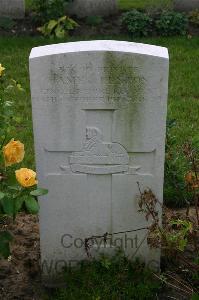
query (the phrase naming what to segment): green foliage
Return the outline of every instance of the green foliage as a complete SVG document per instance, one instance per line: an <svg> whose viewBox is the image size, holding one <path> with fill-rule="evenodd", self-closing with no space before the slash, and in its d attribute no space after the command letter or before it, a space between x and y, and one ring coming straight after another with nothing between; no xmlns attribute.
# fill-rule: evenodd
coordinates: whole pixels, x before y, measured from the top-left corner
<svg viewBox="0 0 199 300"><path fill-rule="evenodd" d="M194 293L192 296L191 300L199 300L199 294Z"/></svg>
<svg viewBox="0 0 199 300"><path fill-rule="evenodd" d="M38 28L38 32L39 31L45 36L53 38L55 37L58 38L63 38L67 35L70 30L72 30L78 26L78 24L72 19L66 16L64 16L56 20L51 20L45 24L44 25L44 26Z"/></svg>
<svg viewBox="0 0 199 300"><path fill-rule="evenodd" d="M134 9L134 10L124 13L121 18L121 22L124 28L126 28L131 35L135 37L146 36L148 35L151 30L152 21L151 17L147 15L147 14Z"/></svg>
<svg viewBox="0 0 199 300"><path fill-rule="evenodd" d="M15 21L8 17L0 17L0 28L1 28L5 30L9 30L13 28L15 24Z"/></svg>
<svg viewBox="0 0 199 300"><path fill-rule="evenodd" d="M11 79L7 76L5 76L4 71L2 75L1 77L0 75L0 121L1 119L0 128L0 151L2 151L3 145L11 139L13 133L16 134L16 130L17 126L19 126L21 120L20 116L15 113L16 109L16 104L13 102L12 97L13 93L19 93L21 97L23 97L23 93L24 91L21 85L17 80ZM3 157L1 154L0 156L0 168L3 163Z"/></svg>
<svg viewBox="0 0 199 300"><path fill-rule="evenodd" d="M32 188L37 182L34 178L35 174L32 170L25 168L18 170L18 172L23 171L20 174L22 181L18 181L16 185L16 178L13 166L15 164L22 164L24 153L24 145L19 141L14 141L12 132L17 133L17 128L21 121L20 117L15 114L16 107L12 99L13 92L18 93L23 97L24 91L21 84L17 80L11 79L7 76L5 67L0 64L0 116L1 120L0 127L0 218L5 215L12 217L14 221L19 211L24 210L32 214L37 214L39 210L39 206L36 197L46 194L48 191L40 188L35 190ZM10 248L9 244L11 240L11 237L8 232L2 231L0 234L0 257L7 258L10 254ZM33 181L28 184L29 177L26 176L33 176ZM29 170L31 173L24 173L24 170ZM5 156L5 150L4 146L6 146L7 151ZM24 179L27 184L24 184ZM18 154L20 150L21 154Z"/></svg>
<svg viewBox="0 0 199 300"><path fill-rule="evenodd" d="M166 11L162 12L158 19L155 23L157 31L160 35L165 36L184 35L186 34L188 25L188 19L186 15L178 12L172 11Z"/></svg>
<svg viewBox="0 0 199 300"><path fill-rule="evenodd" d="M175 225L178 229L178 231L164 231L164 237L166 240L167 245L168 249L175 250L173 249L178 250L182 252L184 251L186 246L187 246L188 241L188 237L190 233L191 233L193 228L192 223L186 220L182 220L178 219L180 220L171 220L170 224L173 225Z"/></svg>
<svg viewBox="0 0 199 300"><path fill-rule="evenodd" d="M33 11L35 14L34 18L35 18L36 21L41 23L45 23L52 19L57 19L61 17L64 13L66 11L66 7L67 3L71 0L32 0L31 6Z"/></svg>
<svg viewBox="0 0 199 300"><path fill-rule="evenodd" d="M144 264L137 260L133 262L129 261L123 254L120 253L112 257L103 256L98 260L93 260L89 262L82 262L75 268L65 270L65 280L67 285L67 289L59 289L50 299L56 300L91 299L98 300L104 299L108 300L115 299L123 299L128 300L132 299L137 300L154 299L156 294L160 287L160 283L154 278L151 271L146 268Z"/></svg>
<svg viewBox="0 0 199 300"><path fill-rule="evenodd" d="M39 188L30 192L30 195L38 197L39 196L46 195L48 192L48 190L46 189Z"/></svg>
<svg viewBox="0 0 199 300"><path fill-rule="evenodd" d="M176 149L176 137L173 131L176 126L176 120L172 119L167 121L166 149L165 171L164 182L164 201L167 206L176 207L181 207L186 205L186 201L191 199L191 195L187 193L186 188L186 184L184 179L184 175L187 169L187 167L184 162L182 156L181 152L181 156Z"/></svg>
<svg viewBox="0 0 199 300"><path fill-rule="evenodd" d="M98 26L102 24L104 20L103 19L101 16L88 16L86 19L86 24L92 26Z"/></svg>
<svg viewBox="0 0 199 300"><path fill-rule="evenodd" d="M37 214L39 211L39 205L35 198L30 196L29 196L25 198L25 205L29 213L33 214Z"/></svg>
<svg viewBox="0 0 199 300"><path fill-rule="evenodd" d="M197 9L195 10L191 12L190 12L189 16L189 20L191 24L198 26L199 26L199 9Z"/></svg>

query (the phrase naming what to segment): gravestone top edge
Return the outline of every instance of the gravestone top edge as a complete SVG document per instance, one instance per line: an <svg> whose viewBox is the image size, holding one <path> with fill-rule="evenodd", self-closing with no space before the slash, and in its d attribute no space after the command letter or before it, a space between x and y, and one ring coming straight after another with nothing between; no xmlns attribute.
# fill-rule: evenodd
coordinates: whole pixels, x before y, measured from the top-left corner
<svg viewBox="0 0 199 300"><path fill-rule="evenodd" d="M30 54L30 60L32 59L41 57L67 53L90 52L104 51L117 52L130 53L146 55L169 59L168 50L167 48L163 47L146 44L122 41L108 40L98 40L94 41L85 41L65 43L54 44L50 45L37 47L33 48Z"/></svg>

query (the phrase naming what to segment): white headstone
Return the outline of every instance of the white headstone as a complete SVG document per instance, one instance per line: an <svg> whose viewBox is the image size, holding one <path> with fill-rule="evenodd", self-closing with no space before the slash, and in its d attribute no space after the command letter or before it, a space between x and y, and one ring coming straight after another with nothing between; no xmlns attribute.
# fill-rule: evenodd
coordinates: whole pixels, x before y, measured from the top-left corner
<svg viewBox="0 0 199 300"><path fill-rule="evenodd" d="M69 13L78 16L76 17L97 16L108 16L116 13L117 11L117 1L115 0L74 0L73 2L69 4L68 9Z"/></svg>
<svg viewBox="0 0 199 300"><path fill-rule="evenodd" d="M19 19L24 18L25 14L25 4L24 0L0 0L0 17L9 17L15 19Z"/></svg>
<svg viewBox="0 0 199 300"><path fill-rule="evenodd" d="M146 238L147 230L131 231L148 226L144 216L138 212L138 181L143 191L147 187L152 189L161 202L163 197L163 182L168 80L168 53L166 48L149 45L117 41L91 41L51 45L32 49L30 57L30 70L33 116L37 170L40 186L49 189L49 194L40 200L40 218L41 254L44 276L53 276L64 264L68 265L86 258L85 241L92 236L101 236L107 233L113 234L112 241L108 240L107 245L102 238L96 239L88 251L92 256L104 251L112 253L120 245L129 257L141 256L149 263L154 261L159 265L160 253L156 250L152 250L148 247Z"/></svg>
<svg viewBox="0 0 199 300"><path fill-rule="evenodd" d="M174 7L176 10L183 11L192 11L198 9L199 9L199 0L174 0Z"/></svg>

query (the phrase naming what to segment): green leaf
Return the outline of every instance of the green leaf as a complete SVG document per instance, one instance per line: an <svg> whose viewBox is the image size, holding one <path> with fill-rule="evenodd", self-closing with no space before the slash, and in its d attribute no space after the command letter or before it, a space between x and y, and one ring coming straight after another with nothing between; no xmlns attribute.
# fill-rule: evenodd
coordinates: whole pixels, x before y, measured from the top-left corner
<svg viewBox="0 0 199 300"><path fill-rule="evenodd" d="M2 231L4 232L0 232L0 257L6 258L5 259L9 257L10 253L10 247L9 243L13 240L13 236L7 231Z"/></svg>
<svg viewBox="0 0 199 300"><path fill-rule="evenodd" d="M187 239L183 239L185 240L180 240L179 243L179 250L183 252L187 244Z"/></svg>
<svg viewBox="0 0 199 300"><path fill-rule="evenodd" d="M13 237L9 231L4 231L0 232L0 240L4 242L10 241L9 242L13 240Z"/></svg>
<svg viewBox="0 0 199 300"><path fill-rule="evenodd" d="M0 200L4 198L5 197L5 193L4 193L0 191Z"/></svg>
<svg viewBox="0 0 199 300"><path fill-rule="evenodd" d="M62 16L64 17L60 17L57 22L58 23L64 22L66 20L66 16Z"/></svg>
<svg viewBox="0 0 199 300"><path fill-rule="evenodd" d="M58 22L59 21L54 20L50 20L47 26L48 32L51 33L53 29L57 26Z"/></svg>
<svg viewBox="0 0 199 300"><path fill-rule="evenodd" d="M5 214L12 216L13 216L15 212L14 209L14 199L12 198L5 197L7 198L2 199L2 201L1 201L3 209Z"/></svg>
<svg viewBox="0 0 199 300"><path fill-rule="evenodd" d="M63 27L64 26L58 25L55 30L55 34L57 38L64 38L65 34L65 31Z"/></svg>
<svg viewBox="0 0 199 300"><path fill-rule="evenodd" d="M48 192L48 190L46 189L39 188L30 192L30 195L38 197L39 196L46 195Z"/></svg>
<svg viewBox="0 0 199 300"><path fill-rule="evenodd" d="M16 213L20 211L24 202L25 202L25 198L27 197L23 196L25 197L19 197L15 199L15 209Z"/></svg>
<svg viewBox="0 0 199 300"><path fill-rule="evenodd" d="M29 198L28 196L25 200L25 204L27 209L29 213L33 214L37 214L39 211L39 205L35 198L29 196Z"/></svg>
<svg viewBox="0 0 199 300"><path fill-rule="evenodd" d="M13 186L8 186L8 189L13 190L20 191L21 189L21 187L17 185L11 185Z"/></svg>

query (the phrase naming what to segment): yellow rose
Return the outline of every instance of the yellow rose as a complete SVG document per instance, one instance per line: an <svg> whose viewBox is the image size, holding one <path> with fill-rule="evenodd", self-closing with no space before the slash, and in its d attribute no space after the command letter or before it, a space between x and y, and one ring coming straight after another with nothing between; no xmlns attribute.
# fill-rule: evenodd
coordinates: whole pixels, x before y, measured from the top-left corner
<svg viewBox="0 0 199 300"><path fill-rule="evenodd" d="M15 141L13 138L7 145L3 147L3 153L5 162L5 166L10 166L17 163L21 162L23 160L25 152L24 149L24 144L23 144L19 141Z"/></svg>
<svg viewBox="0 0 199 300"><path fill-rule="evenodd" d="M16 178L20 185L24 187L30 187L37 184L39 182L36 179L36 172L33 171L33 170L25 168L21 168L21 169L15 171Z"/></svg>
<svg viewBox="0 0 199 300"><path fill-rule="evenodd" d="M0 63L0 78L2 76L5 69Z"/></svg>

